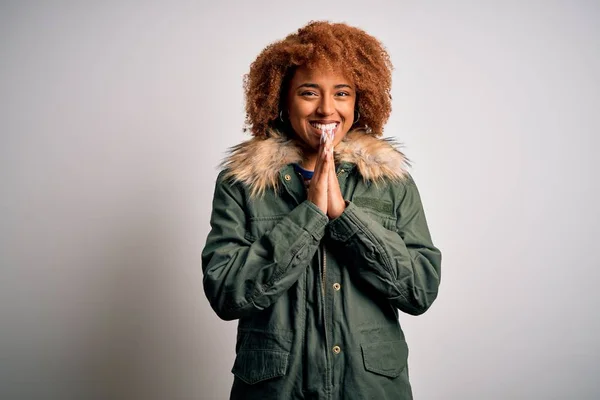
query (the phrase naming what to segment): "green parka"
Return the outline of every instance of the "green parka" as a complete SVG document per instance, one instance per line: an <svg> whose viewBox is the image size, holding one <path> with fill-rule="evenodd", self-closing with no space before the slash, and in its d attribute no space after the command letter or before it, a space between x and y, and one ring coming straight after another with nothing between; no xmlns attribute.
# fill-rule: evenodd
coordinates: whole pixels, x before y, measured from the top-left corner
<svg viewBox="0 0 600 400"><path fill-rule="evenodd" d="M398 310L414 315L424 313L436 298L440 281L441 254L431 240L417 187L405 169L406 161L392 142L356 131L351 133L335 148L337 175L347 207L341 216L331 221L318 207L308 201L304 184L292 165L301 160L301 153L295 142L277 136L266 139L255 138L234 147L217 180L214 196L210 231L202 256L205 293L218 316L225 320L239 319L235 361L233 367L234 380L231 399L395 399L412 399L407 366L408 348L398 320Z"/></svg>

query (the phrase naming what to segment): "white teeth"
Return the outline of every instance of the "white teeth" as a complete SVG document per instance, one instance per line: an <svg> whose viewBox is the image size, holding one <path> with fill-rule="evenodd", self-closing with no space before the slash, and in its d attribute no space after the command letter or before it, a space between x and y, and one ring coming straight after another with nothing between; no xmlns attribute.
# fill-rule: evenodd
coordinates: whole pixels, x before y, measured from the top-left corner
<svg viewBox="0 0 600 400"><path fill-rule="evenodd" d="M337 123L327 124L311 123L311 125L320 130L333 130L337 127Z"/></svg>

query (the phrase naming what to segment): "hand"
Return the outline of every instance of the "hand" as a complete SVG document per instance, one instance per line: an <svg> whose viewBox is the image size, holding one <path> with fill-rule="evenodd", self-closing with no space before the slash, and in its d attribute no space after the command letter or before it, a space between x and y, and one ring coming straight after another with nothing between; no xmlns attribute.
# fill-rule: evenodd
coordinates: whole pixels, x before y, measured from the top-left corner
<svg viewBox="0 0 600 400"><path fill-rule="evenodd" d="M327 214L330 219L334 219L339 217L344 211L346 207L346 203L342 195L337 176L335 168L335 163L333 160L333 148L331 151L331 157L332 161L329 165L328 178L328 186L327 195L328 197Z"/></svg>
<svg viewBox="0 0 600 400"><path fill-rule="evenodd" d="M314 174L308 189L308 200L312 202L320 208L330 219L334 219L340 216L346 208L346 204L341 192L335 169L335 164L333 154L333 138L325 134L324 139L320 146L316 164Z"/></svg>
<svg viewBox="0 0 600 400"><path fill-rule="evenodd" d="M330 163L333 164L332 150L328 150L328 139L320 144L316 163L313 176L308 189L308 200L314 203L324 214L328 214L328 193L329 175L331 168Z"/></svg>

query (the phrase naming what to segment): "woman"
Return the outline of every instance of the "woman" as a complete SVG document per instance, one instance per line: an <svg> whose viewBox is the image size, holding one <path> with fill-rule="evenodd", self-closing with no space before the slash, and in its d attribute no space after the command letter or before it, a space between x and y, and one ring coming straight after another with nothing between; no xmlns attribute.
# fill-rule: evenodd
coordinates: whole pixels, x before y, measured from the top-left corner
<svg viewBox="0 0 600 400"><path fill-rule="evenodd" d="M432 243L417 188L406 170L407 161L389 140L378 139L390 113L391 62L381 43L363 31L344 24L313 22L288 37L265 48L251 66L245 82L247 123L254 138L233 148L216 182L210 231L203 253L204 289L213 309L224 320L239 319L232 399L412 399L407 366L408 349L398 321L398 310L414 315L424 313L436 298L440 281L441 253Z"/></svg>

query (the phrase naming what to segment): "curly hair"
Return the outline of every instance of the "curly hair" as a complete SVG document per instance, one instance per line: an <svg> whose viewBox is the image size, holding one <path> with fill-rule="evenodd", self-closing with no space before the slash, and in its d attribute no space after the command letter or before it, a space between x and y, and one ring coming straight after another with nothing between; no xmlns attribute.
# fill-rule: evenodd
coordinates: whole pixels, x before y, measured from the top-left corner
<svg viewBox="0 0 600 400"><path fill-rule="evenodd" d="M279 113L283 110L287 88L296 69L301 66L313 67L325 65L330 68L338 68L355 83L357 94L356 109L360 114L360 124L364 126L367 132L375 136L380 136L391 111L391 77L393 68L389 55L380 41L358 28L342 23L332 23L325 21L312 21L294 33L289 35L284 39L270 44L262 51L251 65L249 73L244 76L244 88L246 103L246 115L245 124L253 136L267 138L272 130L283 131L287 128L279 118Z"/></svg>

